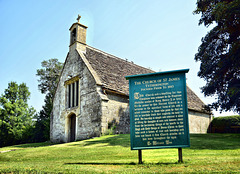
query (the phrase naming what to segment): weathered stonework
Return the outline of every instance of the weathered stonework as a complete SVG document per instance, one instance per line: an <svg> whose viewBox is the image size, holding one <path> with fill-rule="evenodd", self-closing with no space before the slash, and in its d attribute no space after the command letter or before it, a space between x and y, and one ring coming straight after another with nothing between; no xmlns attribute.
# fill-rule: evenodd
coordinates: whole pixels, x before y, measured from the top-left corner
<svg viewBox="0 0 240 174"><path fill-rule="evenodd" d="M115 133L119 133L123 134L126 133L130 133L130 125L129 106L128 97L123 97L119 95L111 93L108 93L107 95L109 100L102 100L102 133L104 133L108 128L109 124L112 124L116 126L116 128Z"/></svg>
<svg viewBox="0 0 240 174"><path fill-rule="evenodd" d="M202 113L194 111L189 110L188 112L189 122L189 129L190 133L207 133L208 128L211 121L211 115L210 115L206 113Z"/></svg>
<svg viewBox="0 0 240 174"><path fill-rule="evenodd" d="M74 114L78 117L79 117L80 113L79 108L72 108L71 110L66 108L66 96L67 98L66 92L66 88L65 81L70 79L68 79L68 75L74 76L78 76L79 74L80 62L76 51L74 52L69 52L69 53L66 59L64 66L56 92L53 103L53 107L52 116L53 117L52 121L51 140L54 142L67 142L69 137L69 133L68 120L69 115Z"/></svg>
<svg viewBox="0 0 240 174"><path fill-rule="evenodd" d="M80 57L77 51L73 50L74 51L70 51L66 59L64 66L55 96L53 104L53 116L52 121L51 140L54 142L68 142L70 137L69 132L70 131L69 118L72 114L76 115L76 140L85 139L94 136L99 136L101 133L101 107L100 103L101 99L96 89L96 85L95 81L90 72ZM79 106L71 108L66 107L67 96L66 89L66 82L71 82L71 79L68 79L69 75L73 76L74 78L79 77L79 92L80 96L79 99Z"/></svg>

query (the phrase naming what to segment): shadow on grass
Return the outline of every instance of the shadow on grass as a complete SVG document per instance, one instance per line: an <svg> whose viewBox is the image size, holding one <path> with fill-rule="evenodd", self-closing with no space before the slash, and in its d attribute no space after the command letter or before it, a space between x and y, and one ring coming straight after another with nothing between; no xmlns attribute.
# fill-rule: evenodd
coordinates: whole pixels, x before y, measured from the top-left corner
<svg viewBox="0 0 240 174"><path fill-rule="evenodd" d="M66 163L63 165L136 165L138 164L133 162L129 163L104 163L98 162L100 163L94 162L80 162L78 163Z"/></svg>
<svg viewBox="0 0 240 174"><path fill-rule="evenodd" d="M240 149L240 134L224 134L212 133L210 134L191 134L190 136L190 140L191 146L190 144L190 149L195 149L199 150L204 149L221 150L234 149Z"/></svg>
<svg viewBox="0 0 240 174"><path fill-rule="evenodd" d="M159 163L161 162L157 163L144 163L143 161L143 164L133 163L135 162L125 163L104 163L98 162L100 163L96 162L81 162L77 163L66 163L63 165L166 165L181 164L176 162L174 163Z"/></svg>
<svg viewBox="0 0 240 174"><path fill-rule="evenodd" d="M89 146L97 144L100 145L102 144L102 146L115 146L130 147L130 134L117 134L119 135L107 136L91 139L84 141L84 144L73 144L70 146Z"/></svg>
<svg viewBox="0 0 240 174"><path fill-rule="evenodd" d="M0 157L0 161L7 162L5 161L10 161L10 158L5 157L1 156Z"/></svg>
<svg viewBox="0 0 240 174"><path fill-rule="evenodd" d="M40 143L34 143L26 144L14 145L11 147L25 148L31 148L42 147L47 146L54 145L54 143L48 142L44 142Z"/></svg>

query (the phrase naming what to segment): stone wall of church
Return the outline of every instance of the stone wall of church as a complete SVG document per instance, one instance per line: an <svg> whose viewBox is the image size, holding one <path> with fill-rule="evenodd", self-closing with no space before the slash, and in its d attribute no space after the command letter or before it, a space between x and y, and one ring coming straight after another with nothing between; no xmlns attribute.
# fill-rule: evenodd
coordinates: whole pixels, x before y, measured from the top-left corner
<svg viewBox="0 0 240 174"><path fill-rule="evenodd" d="M101 134L101 99L96 89L97 87L94 79L86 66L83 67L85 68L81 71L82 73L80 83L80 113L78 118L77 129L77 136L76 140L86 139L92 137L100 136Z"/></svg>
<svg viewBox="0 0 240 174"><path fill-rule="evenodd" d="M207 133L208 127L210 125L211 119L210 115L208 114L197 112L190 110L188 111L189 119L189 129L190 133Z"/></svg>
<svg viewBox="0 0 240 174"><path fill-rule="evenodd" d="M102 133L104 134L106 131L112 127L115 127L114 132L115 130L115 133L125 134L126 133L130 133L130 125L129 108L128 97L126 97L112 93L107 93L107 96L109 100L102 100Z"/></svg>
<svg viewBox="0 0 240 174"><path fill-rule="evenodd" d="M125 97L118 95L110 93L107 94L108 100L102 100L102 121L101 125L102 129L102 133L105 133L110 127L108 126L116 126L115 133L124 133L122 134L130 133L130 122L129 103L128 97ZM197 112L196 111L188 110L189 122L189 129L190 133L207 133L208 127L211 121L211 117L209 114Z"/></svg>
<svg viewBox="0 0 240 174"><path fill-rule="evenodd" d="M90 72L86 66L83 62L76 50L70 50L70 51L65 63L54 99L53 106L50 129L50 137L51 141L56 142L70 142L70 115L76 115L76 123L75 140L86 139L90 137L97 136L101 135L101 106L100 108L101 101L100 97L96 89L96 85L95 81ZM69 74L73 77L79 77L79 91L78 106L70 108L67 108L67 87L65 83L69 78Z"/></svg>
<svg viewBox="0 0 240 174"><path fill-rule="evenodd" d="M72 51L74 52L69 52L69 53L66 59L60 79L56 92L54 97L52 114L50 132L50 137L51 141L56 142L68 142L69 140L69 134L70 130L68 126L69 126L69 120L68 120L70 115L74 114L78 117L80 113L80 109L78 107L70 108L72 109L67 109L67 86L65 85L65 81L69 79L69 75L73 76L73 77L78 75L79 73L80 64L78 56L76 51Z"/></svg>

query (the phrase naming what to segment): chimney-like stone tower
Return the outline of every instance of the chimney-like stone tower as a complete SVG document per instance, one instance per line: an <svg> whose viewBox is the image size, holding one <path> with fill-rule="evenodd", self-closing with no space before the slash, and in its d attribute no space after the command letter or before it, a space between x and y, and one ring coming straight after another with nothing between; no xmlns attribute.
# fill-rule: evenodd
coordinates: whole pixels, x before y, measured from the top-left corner
<svg viewBox="0 0 240 174"><path fill-rule="evenodd" d="M88 27L82 24L80 24L80 20L81 16L79 15L78 14L77 22L73 24L72 25L69 30L70 30L70 50L73 50L78 49L85 53L86 51L86 31Z"/></svg>

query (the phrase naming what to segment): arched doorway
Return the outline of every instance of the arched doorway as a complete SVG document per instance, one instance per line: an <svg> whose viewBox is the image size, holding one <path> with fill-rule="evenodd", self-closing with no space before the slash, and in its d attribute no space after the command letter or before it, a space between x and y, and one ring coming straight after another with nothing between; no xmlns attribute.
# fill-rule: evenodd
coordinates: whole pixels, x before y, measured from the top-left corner
<svg viewBox="0 0 240 174"><path fill-rule="evenodd" d="M71 116L70 114L69 121L69 142L71 142L75 141L76 131L76 116L77 115L73 114Z"/></svg>

